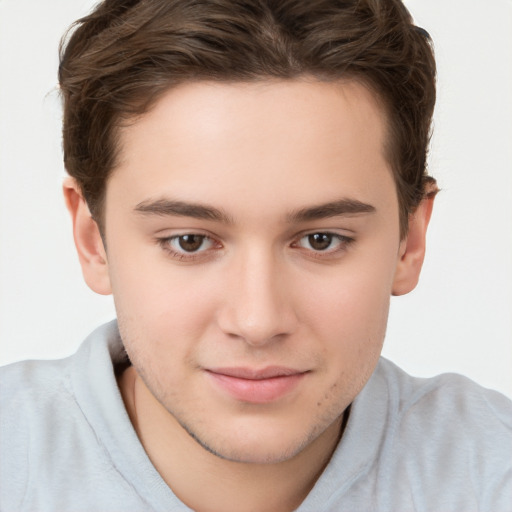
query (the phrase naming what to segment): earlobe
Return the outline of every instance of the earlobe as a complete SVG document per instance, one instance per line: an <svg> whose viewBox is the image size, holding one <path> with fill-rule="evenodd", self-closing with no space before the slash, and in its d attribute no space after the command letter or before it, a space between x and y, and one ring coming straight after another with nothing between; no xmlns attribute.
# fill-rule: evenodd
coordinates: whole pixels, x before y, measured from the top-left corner
<svg viewBox="0 0 512 512"><path fill-rule="evenodd" d="M428 226L432 212L435 193L427 195L422 201L415 211L409 218L409 229L406 238L401 242L399 250L399 258L395 274L392 291L392 295L397 296L407 294L415 288L418 282L425 255L426 243L426 235Z"/></svg>
<svg viewBox="0 0 512 512"><path fill-rule="evenodd" d="M67 178L62 186L67 207L72 219L74 240L83 274L86 284L95 292L103 295L107 295L111 293L111 288L108 267L107 255L104 246L98 225L92 217L88 207L74 178Z"/></svg>

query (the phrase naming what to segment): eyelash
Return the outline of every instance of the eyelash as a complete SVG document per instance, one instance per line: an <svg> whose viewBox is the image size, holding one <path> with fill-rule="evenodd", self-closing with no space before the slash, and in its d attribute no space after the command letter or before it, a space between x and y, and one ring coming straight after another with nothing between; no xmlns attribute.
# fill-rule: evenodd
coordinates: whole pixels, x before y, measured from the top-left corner
<svg viewBox="0 0 512 512"><path fill-rule="evenodd" d="M190 232L157 239L158 243L164 251L168 253L171 257L180 261L192 262L200 258L204 258L211 247L204 250L200 250L188 252L181 252L172 248L172 242L179 242L179 239L188 236L196 236L201 238L201 247L206 240L211 244L213 248L219 249L223 246L211 237L201 233L196 233ZM343 235L327 231L313 231L301 235L292 242L291 247L300 249L299 243L303 240L316 235L323 235L331 238L331 242L337 240L337 247L333 249L318 250L303 248L311 257L319 259L326 259L344 252L356 239Z"/></svg>
<svg viewBox="0 0 512 512"><path fill-rule="evenodd" d="M172 257L180 261L194 261L205 256L204 253L208 250L188 252L181 252L175 249L171 245L173 241L179 242L179 239L189 236L201 237L201 247L205 241L209 241L214 246L221 247L220 243L216 243L212 237L201 233L192 233L185 233L157 239L158 243L162 248L166 252Z"/></svg>
<svg viewBox="0 0 512 512"><path fill-rule="evenodd" d="M337 241L336 247L332 249L327 248L323 250L308 249L304 249L309 252L311 257L322 259L333 257L347 250L348 247L355 241L354 238L339 234L327 231L315 231L303 234L292 245L293 246L297 247L301 241L317 235L329 236L330 240L329 246L332 242ZM309 245L311 245L311 240L308 240Z"/></svg>

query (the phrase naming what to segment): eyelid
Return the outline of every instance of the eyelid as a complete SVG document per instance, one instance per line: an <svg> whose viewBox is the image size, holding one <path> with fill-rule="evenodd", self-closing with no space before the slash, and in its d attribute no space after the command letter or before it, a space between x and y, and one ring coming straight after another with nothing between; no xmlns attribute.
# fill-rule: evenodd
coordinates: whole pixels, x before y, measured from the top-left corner
<svg viewBox="0 0 512 512"><path fill-rule="evenodd" d="M207 250L213 246L214 242L211 238L204 235L192 234L188 234L184 235L176 235L169 238L168 242L177 252L185 254L195 254L207 251ZM180 247L182 240L180 240L189 237L195 237L199 239L199 246L197 249L189 251L181 247ZM206 245L206 247L202 246Z"/></svg>
<svg viewBox="0 0 512 512"><path fill-rule="evenodd" d="M355 242L355 238L342 233L327 229L324 230L320 229L315 230L310 230L306 232L303 232L297 235L291 245L303 250L308 252L312 257L319 258L326 258L338 255L340 253L345 252L350 245ZM299 245L300 240L315 234L319 234L328 235L339 241L337 245L334 249L316 250L303 247Z"/></svg>
<svg viewBox="0 0 512 512"><path fill-rule="evenodd" d="M217 238L203 231L191 229L189 230L185 230L165 236L156 237L156 242L170 257L183 262L192 262L198 259L204 259L212 255L211 252L222 248L222 245ZM187 235L192 235L204 237L204 239L211 240L212 246L205 249L192 252L181 251L177 250L171 245L171 241Z"/></svg>
<svg viewBox="0 0 512 512"><path fill-rule="evenodd" d="M201 230L190 229L180 231L166 236L156 237L156 241L161 248L172 258L181 262L193 262L199 259L206 260L219 254L218 250L223 248L223 244L219 241L218 237L212 236L211 234ZM331 229L315 229L301 232L294 237L290 245L292 248L304 251L312 258L321 259L326 259L335 257L340 255L347 251L348 247L355 242L355 238L346 234L335 231ZM170 241L186 235L196 235L212 241L212 246L205 249L194 252L178 251L173 248ZM321 234L328 235L339 241L334 249L317 250L300 247L299 243L302 239L315 234Z"/></svg>

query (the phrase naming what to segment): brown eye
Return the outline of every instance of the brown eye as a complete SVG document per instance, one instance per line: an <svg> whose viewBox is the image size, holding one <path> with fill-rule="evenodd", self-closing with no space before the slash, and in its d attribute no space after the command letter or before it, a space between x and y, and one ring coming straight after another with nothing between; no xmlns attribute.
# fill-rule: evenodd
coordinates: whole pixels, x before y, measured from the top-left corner
<svg viewBox="0 0 512 512"><path fill-rule="evenodd" d="M172 258L181 262L186 261L190 262L195 261L204 261L209 256L213 256L214 252L222 248L220 243L207 235L196 233L186 233L158 239L158 245Z"/></svg>
<svg viewBox="0 0 512 512"><path fill-rule="evenodd" d="M178 244L181 249L186 252L195 252L201 248L206 238L204 235L192 234L188 234L177 237Z"/></svg>
<svg viewBox="0 0 512 512"><path fill-rule="evenodd" d="M308 235L308 242L310 247L314 250L319 251L323 251L327 249L331 246L333 240L333 236L329 234L325 233L316 233Z"/></svg>
<svg viewBox="0 0 512 512"><path fill-rule="evenodd" d="M293 246L302 248L314 255L326 257L334 256L338 254L342 254L354 241L354 239L341 234L328 232L313 232L302 236Z"/></svg>

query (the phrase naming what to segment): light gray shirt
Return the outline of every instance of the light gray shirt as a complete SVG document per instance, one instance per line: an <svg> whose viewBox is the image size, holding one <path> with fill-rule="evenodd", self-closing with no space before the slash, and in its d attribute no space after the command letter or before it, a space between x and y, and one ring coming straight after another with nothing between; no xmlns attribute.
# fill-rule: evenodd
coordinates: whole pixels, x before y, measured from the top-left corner
<svg viewBox="0 0 512 512"><path fill-rule="evenodd" d="M450 374L430 379L413 378L382 357L372 377L353 403L345 432L330 462L298 511L303 512L341 511L360 512L512 512L512 403L499 393L482 388L464 377ZM164 512L189 510L173 493L150 462L130 422L117 386L114 368L126 358L116 324L112 322L98 329L88 337L75 355L59 361L27 361L0 368L0 512Z"/></svg>

